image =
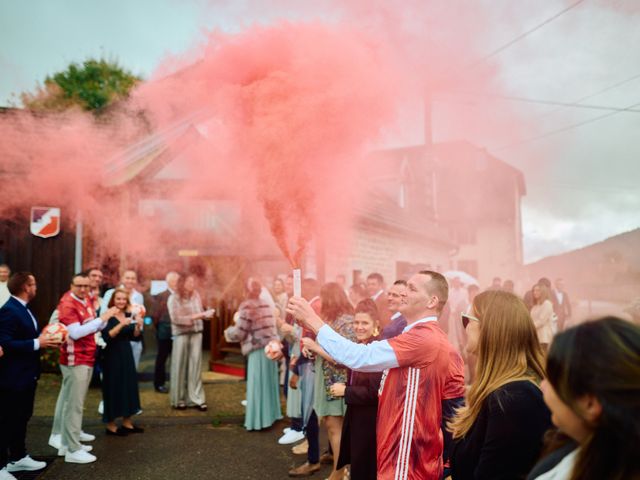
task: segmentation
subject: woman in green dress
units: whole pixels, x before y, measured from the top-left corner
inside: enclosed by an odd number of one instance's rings
[[[102,333],[106,346],[103,352],[103,380],[102,384],[104,404],[103,420],[106,424],[106,434],[121,436],[131,433],[142,433],[143,429],[134,425],[131,420],[131,416],[137,414],[140,410],[140,403],[136,370],[130,342],[140,340],[142,318],[132,316],[129,295],[124,289],[118,288],[114,293],[109,303],[109,307],[116,306],[119,310],[117,314],[109,319]],[[122,426],[118,427],[116,423],[117,418],[122,418]]]
[[[257,280],[249,279],[247,298],[239,307],[237,320],[234,325],[227,328],[224,333],[227,342],[240,342],[242,352],[247,358],[247,402],[244,426],[248,430],[259,430],[271,427],[274,422],[282,418],[277,362],[268,358],[265,352],[265,347],[272,341],[278,341],[278,334],[272,306],[260,298],[262,286]]]

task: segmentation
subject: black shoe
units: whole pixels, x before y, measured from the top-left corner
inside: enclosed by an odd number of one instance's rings
[[[156,392],[165,394],[169,393],[169,389],[167,387],[163,386],[154,387]]]
[[[133,428],[123,427],[122,428],[128,433],[144,433],[144,428],[133,425],[135,426]]]
[[[123,436],[128,436],[128,430],[122,427],[118,427],[115,432],[107,428],[105,431],[107,435],[124,437]]]

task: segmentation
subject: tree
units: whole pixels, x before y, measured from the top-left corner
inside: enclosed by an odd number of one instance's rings
[[[127,71],[114,62],[90,59],[81,64],[71,63],[67,69],[46,78],[43,87],[39,87],[35,93],[22,93],[21,98],[24,106],[29,109],[39,111],[62,111],[78,106],[85,110],[100,114],[109,106],[123,99],[127,98],[132,88],[140,82],[140,78]]]

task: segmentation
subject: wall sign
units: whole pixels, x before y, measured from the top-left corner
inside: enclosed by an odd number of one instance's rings
[[[30,230],[33,235],[43,238],[47,238],[55,236],[60,232],[60,208],[50,207],[31,207]]]

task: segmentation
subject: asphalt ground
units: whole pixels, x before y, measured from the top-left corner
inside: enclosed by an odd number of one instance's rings
[[[95,463],[83,465],[65,463],[62,457],[51,458],[56,453],[47,443],[51,426],[51,418],[37,417],[30,422],[28,433],[29,452],[35,458],[51,462],[40,475],[21,478],[90,480],[135,479],[285,479],[289,469],[306,461],[306,455],[292,455],[290,446],[277,445],[277,440],[287,423],[282,420],[269,429],[258,432],[246,432],[240,422],[214,422],[213,417],[146,417],[142,414],[137,421],[145,427],[144,434],[133,434],[126,437],[106,437],[101,422],[94,420],[85,422],[84,430],[96,436],[93,453],[99,458]],[[322,479],[328,477],[331,466],[323,465],[321,471],[314,474],[312,478]]]

